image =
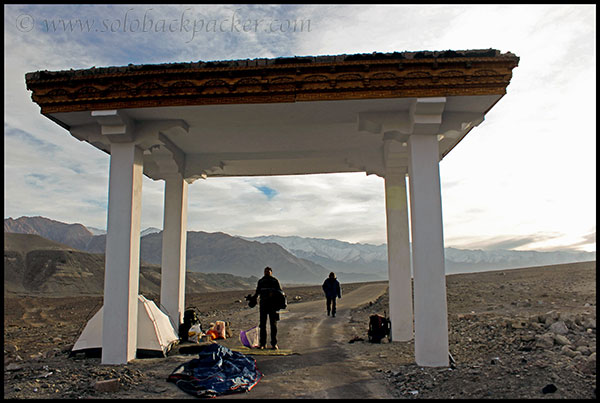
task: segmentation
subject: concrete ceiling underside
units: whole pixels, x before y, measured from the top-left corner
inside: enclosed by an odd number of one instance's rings
[[[407,135],[437,135],[439,142],[439,156],[440,160],[474,127],[483,121],[485,113],[500,99],[501,95],[399,98],[230,105],[208,105],[137,108],[102,111],[84,111],[49,114],[51,118],[70,130],[74,136],[110,153],[110,142],[136,141],[144,151],[144,174],[153,179],[162,179],[168,170],[164,161],[176,162],[184,177],[190,181],[203,177],[228,176],[256,176],[350,172],[361,172],[385,176],[386,162],[397,167],[406,167],[408,163]],[[144,134],[149,130],[153,135]]]

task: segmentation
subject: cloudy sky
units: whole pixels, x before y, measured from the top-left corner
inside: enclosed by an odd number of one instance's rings
[[[596,58],[595,5],[365,6],[280,6],[274,5],[167,6],[151,5],[25,6],[5,5],[5,31],[4,218],[39,215],[60,221],[106,229],[109,156],[82,141],[40,114],[24,84],[26,72],[159,63],[425,50],[497,49],[521,57],[506,94],[479,125],[440,163],[445,246],[475,249],[556,250],[596,250]],[[248,178],[212,178],[196,181],[189,187],[188,230],[248,236],[293,235],[375,244],[386,242],[383,178],[359,173]],[[143,178],[142,227],[162,227],[164,182]]]

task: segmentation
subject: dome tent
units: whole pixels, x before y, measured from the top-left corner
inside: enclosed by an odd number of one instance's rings
[[[136,358],[149,357],[165,357],[172,346],[178,342],[179,338],[170,321],[168,316],[159,309],[153,301],[149,300],[142,295],[138,295],[137,347]],[[102,340],[103,306],[88,322],[71,351],[71,355],[82,352],[86,353],[86,355],[100,357],[102,348]]]

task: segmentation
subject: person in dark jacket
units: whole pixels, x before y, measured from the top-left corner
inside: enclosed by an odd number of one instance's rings
[[[256,291],[254,297],[260,296],[260,301],[259,346],[262,350],[266,347],[267,335],[267,331],[266,327],[267,317],[269,318],[270,325],[271,347],[278,350],[277,339],[277,323],[279,316],[277,304],[277,300],[282,291],[280,283],[272,274],[272,270],[269,266],[264,269],[264,276],[258,281]]]
[[[327,313],[328,317],[331,314],[335,318],[336,310],[336,297],[341,299],[341,289],[339,281],[336,278],[335,274],[332,271],[324,282],[322,286],[325,293],[326,299]]]

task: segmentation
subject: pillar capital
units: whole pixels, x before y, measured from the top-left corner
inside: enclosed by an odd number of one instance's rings
[[[409,113],[412,130],[410,134],[417,135],[436,135],[442,122],[442,117],[446,103],[446,97],[433,97],[431,98],[418,98],[413,101],[409,109]]]
[[[385,177],[387,178],[392,175],[396,176],[400,175],[404,176],[408,171],[408,153],[407,142],[403,139],[408,139],[408,135],[397,136],[387,133],[384,135],[383,148],[383,157],[385,172]]]
[[[135,122],[129,117],[127,113],[120,110],[101,110],[99,111],[91,111],[91,115],[96,121],[100,127],[100,133],[108,139],[112,143],[116,143],[131,142],[135,140]]]
[[[359,112],[357,116],[357,127],[358,131],[378,134],[392,131],[402,133],[409,134],[412,132],[411,121],[409,111],[405,110],[397,110],[395,111],[384,110],[380,111],[371,111]]]
[[[183,173],[185,169],[185,152],[172,140],[189,133],[189,125],[185,120],[179,119],[147,120],[137,120],[132,118],[126,110],[102,110],[89,112],[95,122],[77,126],[73,126],[68,129],[72,135],[82,141],[86,141],[111,154],[111,145],[119,143],[133,143],[143,151],[144,167],[144,174],[155,179],[163,179],[168,175],[174,173]]]
[[[409,135],[438,134],[438,130],[441,124],[447,100],[446,97],[428,97],[426,98],[415,98],[411,100],[407,109],[372,111],[359,112],[357,115],[357,130],[363,132],[367,132],[375,134],[383,134],[389,137],[393,136],[400,137]],[[405,142],[408,139],[405,137],[401,142]]]

